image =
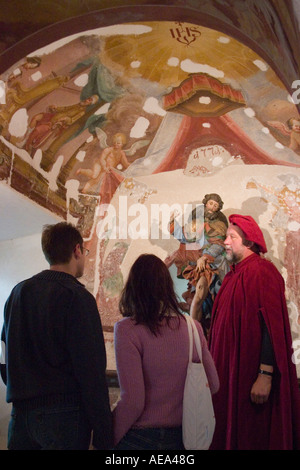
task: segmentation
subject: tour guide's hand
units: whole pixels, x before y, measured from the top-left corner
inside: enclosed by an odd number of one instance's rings
[[[251,397],[251,401],[256,404],[263,404],[267,402],[268,400],[272,385],[272,376],[264,375],[259,373],[257,379],[254,383],[252,387],[250,395]]]

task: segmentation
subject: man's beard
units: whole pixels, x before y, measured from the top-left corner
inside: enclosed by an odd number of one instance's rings
[[[236,264],[240,262],[241,261],[241,257],[237,254],[232,252],[232,250],[228,250],[230,251],[226,251],[225,257],[227,261],[231,264]]]
[[[204,215],[205,219],[212,220],[214,220],[218,218],[219,212],[219,211],[214,212],[210,211],[209,212],[206,208],[204,211]]]
[[[232,251],[226,251],[225,256],[226,260],[230,263],[233,263],[233,255]]]

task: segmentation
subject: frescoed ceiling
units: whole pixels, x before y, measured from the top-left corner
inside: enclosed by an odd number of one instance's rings
[[[70,201],[70,193],[100,195],[103,202],[109,202],[113,192],[105,196],[101,193],[98,180],[85,186],[94,167],[94,161],[102,147],[111,145],[115,134],[120,133],[126,136],[125,151],[130,168],[128,173],[139,174],[185,168],[191,140],[198,139],[202,146],[222,143],[235,159],[240,158],[243,163],[274,164],[299,166],[300,145],[297,132],[298,112],[291,95],[277,75],[265,60],[250,48],[232,37],[217,30],[190,23],[160,21],[127,23],[88,30],[68,36],[39,49],[35,49],[1,75],[5,94],[0,112],[2,159],[0,170],[1,179],[10,181],[10,185],[48,209],[65,218],[69,213],[84,220],[82,224],[87,232],[92,225],[94,204],[78,204],[78,195]],[[164,121],[164,133],[170,126],[167,121],[174,118],[176,113],[181,141],[176,140],[176,148],[153,159],[151,150],[161,133],[160,127]],[[144,170],[139,163],[149,157],[148,163]],[[203,171],[211,174],[213,167],[204,166]],[[287,126],[292,117],[295,129]]]
[[[293,2],[224,0],[220,1],[179,0],[172,2],[132,2],[129,8],[122,2],[100,3],[104,9],[94,12],[99,2],[88,2],[91,10],[83,11],[82,2],[72,2],[72,19],[66,2],[44,2],[49,6],[57,3],[55,23],[49,20],[47,7],[36,15],[37,24],[47,26],[0,54],[0,180],[57,217],[75,223],[82,231],[91,252],[86,280],[88,288],[95,294],[106,333],[110,333],[117,318],[117,302],[127,268],[139,252],[153,251],[163,258],[169,254],[173,242],[146,238],[134,239],[128,235],[112,237],[101,223],[108,206],[120,211],[123,195],[130,204],[138,203],[150,212],[151,204],[189,203],[201,200],[206,193],[217,192],[223,197],[225,214],[235,211],[249,212],[262,223],[269,243],[271,256],[286,276],[290,301],[296,313],[300,307],[298,266],[290,262],[299,243],[300,120],[299,115],[300,90],[298,38],[299,30]],[[34,27],[20,2],[25,31],[33,31]],[[12,18],[13,0],[0,19],[6,25],[7,15]],[[18,35],[18,19],[10,22],[14,40]],[[107,232],[104,238],[99,237],[100,228]],[[290,251],[285,248],[288,238]]]
[[[266,78],[272,67],[276,72],[276,76],[268,77],[268,80],[282,81],[289,94],[293,92],[292,84],[298,79],[300,59],[299,54],[299,9],[298,0],[283,2],[276,0],[256,1],[224,0],[220,1],[202,0],[183,0],[161,1],[133,0],[127,7],[122,0],[104,1],[95,0],[63,2],[44,0],[39,2],[13,0],[4,4],[0,11],[0,52],[0,73],[4,74],[9,69],[39,48],[71,34],[101,26],[105,27],[120,22],[130,23],[138,18],[163,20],[168,18],[173,20],[173,26],[167,36],[158,21],[151,34],[146,35],[126,36],[126,40],[119,41],[120,35],[105,38],[105,45],[101,52],[101,60],[112,63],[114,73],[129,77],[143,77],[153,83],[176,89],[190,73],[206,73],[208,64],[212,62],[213,76],[223,82],[225,77],[230,77],[230,82],[239,84],[239,78],[244,77],[244,86],[248,76],[263,67],[262,73]],[[289,117],[291,107],[285,104],[283,111],[281,100],[272,102],[268,100],[269,109],[263,119],[270,119],[271,124],[266,127],[287,147],[290,141],[290,129],[287,128],[286,121]],[[267,98],[264,89],[256,83],[246,83],[252,87],[247,96],[247,104],[251,106],[250,100],[260,101]],[[230,32],[231,44],[222,44],[222,33],[216,43],[219,47],[210,49],[210,35],[217,31]],[[188,37],[174,38],[180,28],[180,21],[192,20],[197,19],[194,25],[195,33],[191,30],[187,33]],[[199,48],[199,25],[214,27],[206,29],[206,34],[202,35]],[[24,86],[31,86],[34,82],[24,76]],[[259,51],[260,58],[253,60],[253,50]],[[7,176],[7,169],[1,165],[2,178]],[[164,62],[166,56],[170,61],[167,73]],[[178,112],[180,106],[178,102],[172,111]],[[196,99],[199,108],[198,95],[193,95],[191,102]],[[250,54],[249,58],[243,57],[240,63],[240,55]],[[44,201],[34,197],[37,202],[45,205]],[[284,121],[278,119],[281,112]],[[1,162],[6,161],[2,153]],[[171,54],[175,48],[177,54]],[[290,155],[289,160],[295,159]]]

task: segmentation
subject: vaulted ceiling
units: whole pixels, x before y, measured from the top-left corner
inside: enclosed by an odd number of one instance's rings
[[[300,78],[300,56],[299,52],[300,34],[300,0],[246,0],[186,0],[158,1],[134,0],[130,1],[118,0],[87,0],[83,2],[79,0],[61,1],[46,0],[35,2],[31,0],[12,0],[5,3],[5,8],[1,8],[0,17],[0,74],[31,52],[69,34],[86,30],[86,23],[90,28],[102,27],[115,24],[143,21],[181,21],[207,25],[230,35],[253,49],[272,66],[288,90],[293,91],[292,84]],[[38,232],[42,224],[56,220],[54,216],[9,188],[6,184],[0,183],[0,211],[1,221],[0,240],[28,235]],[[120,50],[114,58],[121,60]],[[158,48],[154,53],[159,54],[159,43]],[[40,33],[41,29],[45,31],[44,35]]]

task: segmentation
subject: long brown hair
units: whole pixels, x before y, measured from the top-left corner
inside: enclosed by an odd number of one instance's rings
[[[153,334],[157,334],[162,319],[166,318],[168,322],[171,316],[177,315],[178,317],[182,315],[178,302],[177,296],[174,290],[173,281],[167,267],[161,259],[152,254],[144,254],[139,256],[132,266],[120,298],[119,307],[121,313],[123,317],[130,317],[134,319],[137,324],[143,324],[149,327]]]

